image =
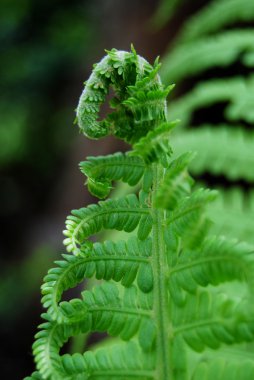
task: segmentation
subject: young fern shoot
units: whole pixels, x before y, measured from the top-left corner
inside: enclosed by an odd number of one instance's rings
[[[47,311],[42,316],[45,321],[40,327],[33,348],[37,369],[28,379],[65,380],[169,380],[232,379],[235,372],[239,379],[250,380],[254,372],[254,355],[246,353],[254,338],[254,313],[251,299],[254,288],[254,257],[252,248],[248,245],[215,237],[208,237],[209,222],[205,215],[205,205],[216,197],[215,192],[203,189],[192,191],[193,180],[188,173],[187,167],[194,154],[186,153],[172,161],[170,157],[172,152],[169,142],[170,133],[176,122],[167,122],[166,98],[172,87],[164,88],[158,74],[158,61],[151,65],[131,48],[131,52],[112,50],[95,66],[91,76],[86,83],[77,108],[77,121],[82,132],[87,136],[95,139],[111,134],[132,144],[132,150],[126,153],[117,153],[102,157],[88,157],[87,161],[81,163],[81,170],[87,177],[88,188],[92,194],[102,199],[107,197],[112,187],[112,182],[120,180],[132,186],[142,183],[138,197],[135,192],[120,199],[109,199],[75,211],[67,218],[64,243],[68,252],[46,276],[42,288],[42,303]],[[117,340],[94,350],[81,353],[59,355],[60,348],[69,338],[81,333],[96,332],[106,332]],[[93,276],[103,281],[92,289],[83,291],[80,298],[61,302],[62,292]],[[131,236],[125,241],[92,242],[89,238],[103,229],[113,229],[125,232]],[[109,102],[114,111],[102,121],[98,121],[98,113],[111,86],[116,96]]]

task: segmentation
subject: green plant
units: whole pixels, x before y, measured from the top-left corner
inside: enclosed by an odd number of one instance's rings
[[[253,72],[254,60],[254,2],[250,0],[210,0],[199,2],[200,6],[191,1],[175,0],[162,0],[160,10],[157,15],[157,23],[165,23],[169,18],[173,19],[172,24],[179,24],[179,14],[186,14],[175,38],[164,56],[161,76],[164,83],[176,81],[178,90],[169,104],[168,111],[171,118],[179,118],[181,122],[172,142],[175,153],[180,154],[188,149],[197,151],[199,159],[191,161],[190,168],[190,173],[203,182],[208,179],[209,185],[214,188],[223,187],[223,196],[219,195],[213,206],[209,208],[209,215],[216,222],[213,227],[213,233],[226,233],[230,237],[237,237],[242,238],[252,244],[254,240],[253,194],[253,168],[254,150],[253,127],[254,116],[253,112],[254,102],[253,90],[254,82]],[[220,215],[214,213],[214,207],[222,209]],[[233,193],[240,196],[232,197]],[[185,10],[188,5],[187,16]]]
[[[187,170],[188,163],[193,157],[193,153],[185,153],[174,160],[170,158],[172,152],[169,142],[169,136],[176,122],[168,122],[166,114],[166,97],[172,87],[164,88],[158,74],[159,65],[157,60],[153,67],[133,50],[129,52],[112,50],[95,66],[92,74],[86,84],[77,109],[77,120],[82,131],[87,137],[98,138],[110,134],[120,137],[132,145],[133,149],[125,154],[117,153],[104,157],[90,157],[81,164],[81,169],[88,179],[88,187],[92,194],[106,199],[115,180],[121,180],[132,186],[140,183],[141,189],[138,196],[134,192],[120,199],[109,199],[72,212],[67,221],[66,238],[64,242],[70,254],[63,255],[63,260],[56,262],[57,266],[49,271],[42,287],[42,302],[47,311],[43,316],[45,322],[41,325],[33,347],[37,370],[29,379],[94,379],[99,380],[114,379],[195,380],[216,378],[221,380],[232,379],[235,372],[241,380],[251,380],[254,369],[254,357],[249,351],[253,345],[254,331],[254,318],[251,294],[253,290],[254,257],[252,248],[246,244],[208,236],[209,222],[205,214],[205,205],[215,198],[216,192],[203,189],[191,191],[193,181]],[[69,338],[80,333],[89,333],[94,331],[101,331],[118,338],[114,344],[109,340],[98,349],[81,353],[60,355],[59,350]],[[92,289],[83,291],[81,299],[61,302],[63,292],[74,287],[83,280],[94,277],[103,282]],[[114,229],[125,232],[130,235],[127,241],[108,241],[93,243],[89,238],[103,229]],[[101,121],[97,121],[101,103],[105,101],[110,86],[116,94],[110,102],[115,111]]]

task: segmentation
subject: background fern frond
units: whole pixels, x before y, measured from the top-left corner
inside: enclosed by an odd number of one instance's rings
[[[202,126],[172,135],[172,139],[174,146],[174,154],[177,156],[185,151],[187,146],[192,151],[198,151],[198,156],[190,162],[190,171],[195,175],[199,175],[207,171],[215,176],[222,175],[233,181],[242,178],[250,181],[254,181],[254,157],[253,153],[254,135],[253,131],[247,131],[240,127],[231,128],[227,125],[202,125]]]
[[[254,146],[252,128],[254,119],[253,80],[252,69],[254,62],[253,48],[254,32],[253,26],[254,16],[254,6],[252,0],[212,0],[204,3],[199,8],[189,7],[192,12],[187,17],[167,52],[162,67],[162,78],[169,81],[171,76],[177,81],[177,91],[174,98],[169,105],[169,114],[171,118],[177,118],[181,120],[180,127],[186,131],[179,130],[171,137],[177,155],[191,149],[197,151],[197,159],[192,162],[190,168],[190,173],[197,177],[201,176],[201,180],[208,180],[210,185],[216,188],[218,182],[224,187],[222,200],[216,201],[210,209],[210,216],[216,223],[212,226],[213,232],[232,237],[236,236],[253,243],[253,222],[254,214],[249,203],[249,193],[253,184],[253,158]],[[236,186],[237,180],[238,192],[243,193],[232,202],[231,195],[236,191],[230,189]],[[182,2],[178,1],[174,9],[177,17],[177,11],[181,8]],[[219,206],[221,211],[218,217]]]
[[[165,57],[163,67],[162,65],[161,74],[166,81],[169,82],[174,78],[175,82],[201,73],[211,68],[222,67],[226,67],[232,64],[241,57],[240,59],[243,64],[250,65],[250,63],[247,59],[248,55],[254,53],[254,48],[253,39],[254,29],[244,30],[239,29],[226,32],[220,35],[202,38],[186,44],[181,44],[179,45]]]
[[[208,204],[208,208],[207,212],[209,216],[214,222],[212,229],[213,233],[233,238],[236,236],[240,239],[248,242],[252,244],[254,243],[254,217],[253,219],[254,211],[254,194],[253,190],[246,194],[242,192],[241,188],[237,187],[233,187],[232,189],[224,190],[220,189],[219,195],[211,207]]]
[[[195,253],[189,250],[183,251],[179,257],[175,265],[171,270],[169,276],[169,285],[172,298],[177,304],[182,304],[185,299],[185,292],[195,293],[198,286],[204,287],[210,284],[216,286],[221,283],[235,280],[242,281],[247,285],[246,291],[251,293],[254,285],[252,275],[254,267],[254,255],[253,246],[235,241],[228,241],[222,238],[211,238],[203,242],[205,243]]]
[[[181,334],[188,345],[197,352],[202,352],[206,346],[217,350],[221,344],[231,344],[253,340],[254,330],[254,312],[251,317],[249,312],[245,315],[244,311],[246,307],[245,304],[251,300],[229,300],[226,294],[215,294],[204,292],[200,292],[194,296],[188,295],[184,307],[174,308],[175,314],[172,319],[176,321],[175,334]]]
[[[210,361],[205,359],[199,362],[194,371],[192,378],[193,380],[197,380],[201,379],[208,380],[215,378],[219,380],[230,379],[238,378],[243,380],[247,380],[251,379],[254,369],[254,360],[247,357],[240,357],[240,361],[237,355],[231,359],[222,357]]]
[[[186,247],[193,247],[197,248],[202,242],[206,234],[209,224],[205,216],[205,206],[216,198],[218,192],[214,191],[205,190],[201,188],[195,192],[194,191],[191,195],[180,200],[179,204],[173,211],[169,213],[167,220],[167,224],[168,228],[170,228],[172,232],[181,237]]]
[[[241,120],[251,123],[254,121],[254,114],[253,110],[254,100],[253,92],[254,84],[254,77],[250,76],[247,80],[241,77],[236,77],[232,79],[222,79],[212,80],[198,84],[191,92],[172,103],[169,109],[169,113],[173,118],[177,117],[181,119],[181,126],[186,126],[191,120],[192,115],[195,111],[197,109],[201,107],[207,107],[220,102],[226,102],[228,103],[225,109],[225,119],[235,122]]]
[[[221,0],[217,1],[212,1],[199,11],[188,19],[184,25],[177,40],[178,43],[185,43],[215,32],[223,31],[222,28],[232,26],[236,23],[243,22],[251,22],[254,18],[254,6],[252,0]]]

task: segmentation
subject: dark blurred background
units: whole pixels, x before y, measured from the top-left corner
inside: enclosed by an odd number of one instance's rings
[[[117,140],[105,139],[101,142],[92,142],[79,135],[77,127],[73,127],[74,113],[84,82],[90,74],[92,65],[104,55],[104,50],[113,48],[129,50],[132,42],[138,52],[150,61],[163,52],[168,43],[171,30],[166,28],[155,33],[149,22],[159,2],[155,0],[95,0],[91,1],[81,0],[2,0],[0,7],[0,47],[1,51],[0,70],[1,83],[0,154],[0,180],[1,218],[0,261],[1,265],[0,290],[1,345],[0,362],[2,378],[19,379],[31,373],[34,369],[31,347],[36,328],[40,320],[40,284],[48,268],[63,250],[62,243],[62,231],[65,219],[71,209],[87,205],[91,200],[84,186],[84,179],[78,168],[78,163],[88,155],[104,154],[118,150],[121,146]]]

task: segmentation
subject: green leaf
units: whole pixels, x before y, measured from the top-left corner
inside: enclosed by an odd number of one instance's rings
[[[245,64],[245,57],[249,54],[254,52],[253,39],[253,35],[254,29],[240,30],[231,30],[215,36],[206,36],[188,43],[178,44],[164,59],[164,63],[162,67],[161,74],[165,81],[169,83],[173,80],[177,82],[201,73],[213,67],[224,67],[229,66],[239,59],[239,55],[243,64]]]
[[[150,292],[153,288],[153,274],[152,267],[150,263],[142,263],[140,266],[140,267],[137,278],[137,283],[140,289],[145,293],[146,293]]]
[[[222,0],[218,1],[214,1],[206,7],[203,7],[196,13],[186,21],[180,33],[180,36],[175,43],[179,44],[183,42],[188,42],[212,33],[220,31],[223,27],[232,26],[236,23],[241,23],[253,21],[254,17],[254,5],[252,0]]]
[[[194,181],[192,179],[188,174],[187,167],[195,154],[189,152],[182,155],[170,164],[165,172],[165,175],[161,183],[156,196],[155,205],[160,208],[164,209],[173,210],[177,205],[182,198],[190,193],[191,187]]]
[[[83,332],[90,332],[97,331],[106,332],[112,336],[118,336],[124,340],[129,340],[140,331],[142,337],[153,330],[155,336],[155,327],[153,321],[151,321],[152,296],[141,292],[134,286],[124,289],[122,294],[119,292],[122,290],[112,283],[105,282],[101,285],[94,287],[92,291],[85,290],[82,294],[82,300],[76,299],[69,302],[64,301],[60,305],[60,311],[65,318],[65,323],[72,323],[81,321],[84,327]],[[150,349],[154,341],[150,333],[149,346],[146,342],[145,348]],[[140,340],[141,347],[143,347],[143,341]]]
[[[37,372],[33,372],[31,376],[25,377],[24,380],[43,380],[43,378],[40,374],[40,373],[36,371]]]
[[[168,158],[172,153],[169,141],[169,137],[172,130],[178,122],[178,120],[168,123],[166,122],[161,124],[151,131],[144,137],[139,140],[138,142],[133,145],[133,151],[129,154],[142,157],[144,161],[148,164],[152,162],[161,161],[166,165]]]
[[[63,255],[65,261],[57,261],[58,266],[50,270],[44,280],[42,288],[43,299],[42,297],[43,306],[48,309],[48,313],[51,317],[61,322],[65,319],[61,311],[58,306],[58,304],[64,291],[75,286],[86,278],[91,278],[94,274],[97,279],[113,280],[119,282],[120,280],[123,286],[131,286],[137,276],[138,286],[144,292],[148,292],[152,290],[153,286],[153,276],[149,259],[152,248],[150,239],[141,241],[134,237],[125,242],[121,241],[115,243],[108,241],[101,243],[95,243],[93,247],[84,249],[78,256],[68,255]]]
[[[131,96],[126,100],[123,103],[133,114],[137,122],[148,122],[152,120],[160,120],[165,121],[165,100],[167,96],[173,87],[169,86],[168,88],[164,89],[155,89],[148,91],[139,89],[136,93],[135,91],[135,96]]]
[[[142,177],[145,166],[141,158],[137,157],[132,157],[127,154],[120,153],[117,153],[106,156],[88,157],[87,161],[81,162],[80,166],[82,173],[88,177],[88,190],[94,195],[100,198],[105,198],[109,193],[112,187],[112,181],[121,180],[132,186],[136,185]]]
[[[83,379],[85,379],[84,374],[96,380],[109,380],[122,377],[127,380],[132,380],[133,378],[143,380],[154,379],[154,368],[155,362],[153,353],[144,353],[135,342],[127,342],[129,343],[115,345],[109,348],[101,348],[93,352],[88,351],[82,356],[81,354],[69,355],[64,355],[62,359],[64,369],[67,375],[76,375],[81,374]]]
[[[207,292],[199,292],[194,295],[188,295],[186,302],[183,307],[174,308],[172,319],[174,327],[174,334],[181,334],[188,345],[194,350],[198,352],[204,351],[205,346],[215,350],[219,348],[221,344],[229,344],[252,341],[254,336],[254,311],[252,306],[250,306],[250,299],[243,300],[239,301],[231,300],[224,294],[214,294]]]
[[[153,377],[154,363],[154,356],[152,352],[143,352],[137,343],[131,342],[114,346],[110,348],[101,348],[94,352],[88,351],[83,354],[79,354],[59,356],[59,349],[70,336],[78,334],[86,329],[83,323],[76,323],[64,325],[57,325],[51,322],[46,322],[40,326],[41,330],[36,335],[36,340],[33,346],[33,351],[38,369],[44,379],[48,377],[55,380],[59,380],[64,378],[79,379],[78,375],[82,375],[82,379],[88,379],[92,374],[94,378],[102,380],[108,377],[110,380],[114,376],[119,376],[124,374],[126,379],[136,377],[145,380]]]
[[[170,270],[169,279],[169,283],[170,293],[172,298],[176,304],[183,304],[185,300],[185,292],[195,294],[197,287],[200,286],[204,287],[210,284],[215,286],[223,282],[237,280],[245,282],[250,291],[253,292],[254,286],[253,276],[254,262],[253,247],[245,243],[240,243],[236,241],[228,241],[222,238],[211,238],[206,240],[200,248],[194,251],[184,250],[178,258],[177,262],[174,267]]]
[[[168,221],[167,219],[168,228],[171,228],[174,233],[181,238],[183,243],[186,247],[190,247],[197,248],[201,244],[203,240],[206,235],[209,223],[204,214],[206,204],[213,201],[217,197],[217,192],[203,189],[199,189],[193,193],[188,197],[182,199],[179,203],[178,207],[168,214]]]
[[[64,231],[64,235],[67,237],[64,241],[68,252],[72,252],[76,254],[80,253],[80,248],[86,241],[88,237],[97,233],[102,229],[110,229],[123,230],[127,232],[130,232],[134,230],[140,222],[141,218],[144,216],[145,220],[150,221],[149,212],[150,212],[148,206],[141,205],[137,197],[133,194],[125,196],[127,197],[115,200],[108,200],[104,202],[99,202],[98,205],[93,205],[77,210],[72,211],[72,215],[67,218],[66,224],[67,230]],[[140,238],[145,239],[150,231],[151,227],[151,223],[149,224],[149,228],[147,228],[147,222],[144,226],[140,226],[139,233]]]
[[[248,181],[254,181],[254,173],[253,169],[254,163],[254,157],[253,153],[254,147],[254,133],[251,131],[247,131],[239,127],[230,128],[230,125],[221,124],[223,125],[216,125],[215,129],[213,125],[202,125],[197,129],[185,130],[179,133],[174,134],[173,138],[174,152],[177,156],[189,149],[197,152],[197,159],[190,162],[190,173],[197,175],[208,172],[215,176],[222,175],[232,181],[239,179],[245,179]]]
[[[226,190],[220,189],[219,196],[211,206],[208,206],[207,214],[214,222],[212,229],[213,234],[223,235],[231,239],[237,237],[242,240],[254,244],[254,192],[253,190],[248,193],[244,193],[240,187],[233,187]]]
[[[148,131],[154,129],[154,121],[158,119],[162,121],[166,121],[166,97],[170,89],[163,86],[157,73],[159,66],[154,67],[148,63],[145,59],[136,54],[134,50],[130,52],[117,51],[115,48],[110,51],[106,51],[107,55],[95,66],[93,71],[89,78],[81,95],[77,109],[77,122],[82,132],[88,137],[97,139],[107,135],[112,134],[128,142],[133,142],[138,141],[141,137],[146,135]],[[105,101],[110,87],[112,87],[116,95],[112,104],[115,111],[108,115],[104,120],[98,121],[99,115],[100,107]]]
[[[239,122],[240,119],[252,124],[254,120],[253,104],[254,106],[254,76],[250,75],[249,77],[238,77],[218,79],[210,79],[205,82],[201,82],[192,90],[178,100],[170,103],[169,112],[170,117],[181,119],[181,126],[186,127],[189,123],[194,112],[199,109],[211,106],[216,103],[227,102],[224,113],[225,119],[229,122]]]
[[[228,358],[220,357],[210,361],[206,359],[200,361],[196,367],[192,376],[192,380],[198,380],[202,379],[207,380],[212,380],[216,378],[216,380],[239,380],[237,379],[245,380],[249,380],[252,378],[254,371],[254,360],[247,357],[239,357],[233,354],[232,358]]]

